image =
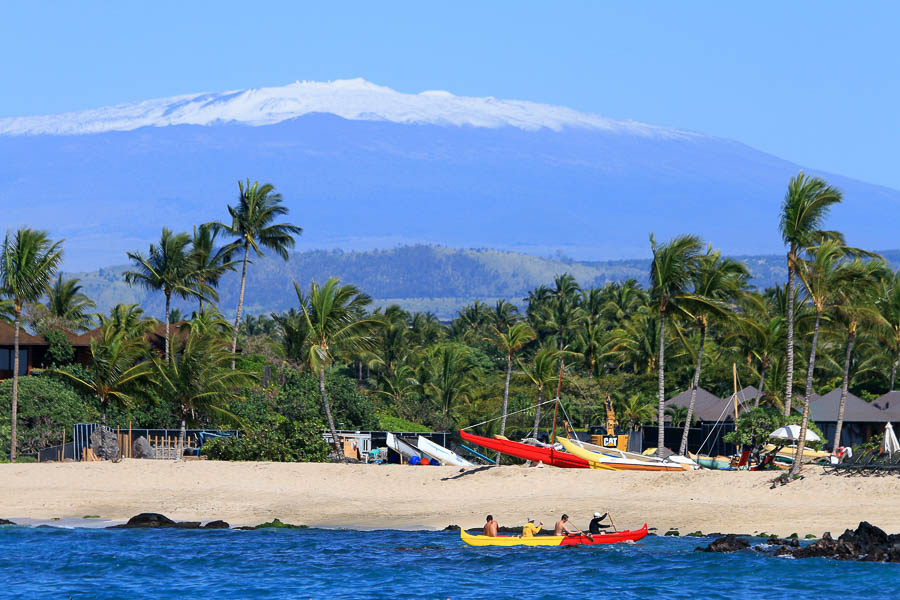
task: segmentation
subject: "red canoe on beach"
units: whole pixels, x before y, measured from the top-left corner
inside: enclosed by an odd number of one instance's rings
[[[460,430],[460,435],[463,439],[478,445],[515,457],[536,462],[540,462],[548,465],[565,468],[589,468],[589,463],[585,460],[568,453],[551,448],[530,445],[505,439],[489,438],[473,434]]]

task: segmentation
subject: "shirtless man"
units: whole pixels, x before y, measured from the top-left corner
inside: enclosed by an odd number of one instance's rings
[[[569,518],[567,514],[563,514],[560,520],[555,524],[554,535],[557,536],[572,535],[576,533],[583,535],[583,532],[572,524],[568,522]]]
[[[483,528],[483,535],[490,537],[497,537],[499,527],[497,521],[494,520],[492,515],[487,515],[485,524]]]

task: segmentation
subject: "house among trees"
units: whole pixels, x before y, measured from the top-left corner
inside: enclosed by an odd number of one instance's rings
[[[734,400],[732,395],[720,398],[703,388],[698,387],[693,411],[696,421],[712,423],[719,421],[734,421]],[[739,414],[747,408],[747,403],[753,402],[759,394],[758,390],[752,386],[748,386],[738,391]],[[681,393],[669,399],[666,403],[666,408],[678,408],[685,410],[690,406],[691,388]]]
[[[841,444],[845,446],[855,446],[866,442],[874,435],[882,433],[889,418],[886,411],[881,410],[873,404],[868,403],[848,391],[846,399],[841,436]],[[841,389],[836,388],[822,396],[813,397],[810,401],[810,414],[812,419],[825,435],[826,447],[830,447],[833,442],[840,407]]]

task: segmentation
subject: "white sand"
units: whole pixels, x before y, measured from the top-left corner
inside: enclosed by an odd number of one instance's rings
[[[0,518],[69,519],[93,515],[120,522],[140,512],[158,512],[177,520],[226,520],[234,526],[259,524],[276,517],[286,522],[326,527],[384,528],[442,528],[449,524],[481,526],[485,514],[492,513],[502,525],[520,525],[530,516],[550,525],[566,511],[576,525],[585,528],[592,512],[609,510],[619,529],[640,527],[645,521],[661,533],[675,527],[683,534],[691,531],[744,533],[765,532],[781,535],[831,532],[835,535],[865,519],[891,533],[900,531],[900,510],[896,509],[900,486],[900,477],[842,477],[822,474],[820,467],[806,467],[805,479],[770,490],[775,473],[698,471],[682,473],[624,472],[513,467],[470,469],[390,465],[361,465],[143,461],[129,459],[120,463],[0,464]]]

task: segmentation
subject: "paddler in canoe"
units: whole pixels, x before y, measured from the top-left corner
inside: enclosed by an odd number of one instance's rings
[[[542,521],[536,526],[533,518],[529,518],[527,523],[523,527],[521,537],[524,538],[533,537],[538,534],[541,530],[543,525]]]
[[[585,533],[573,525],[569,520],[568,515],[564,513],[559,521],[556,523],[554,531],[554,536],[558,536],[573,535],[577,534],[582,535],[590,535]]]
[[[499,527],[498,522],[494,520],[493,516],[489,514],[486,518],[486,522],[483,528],[482,535],[490,537],[497,537],[499,532]]]

